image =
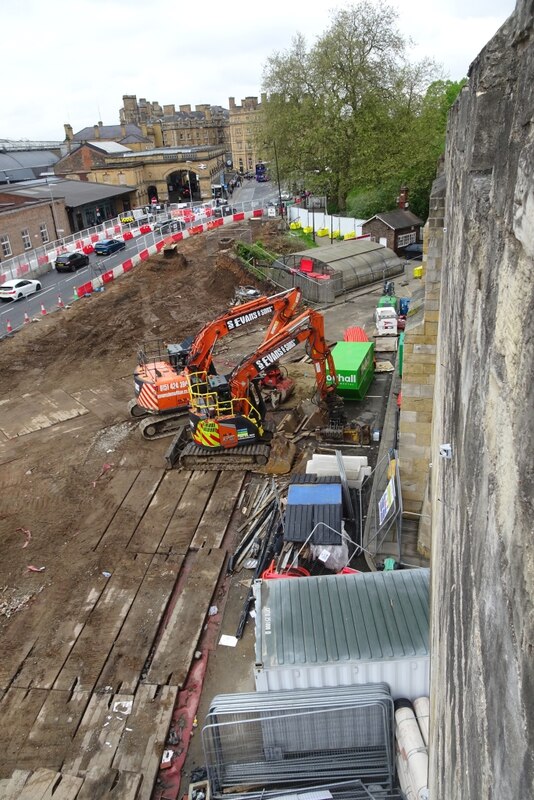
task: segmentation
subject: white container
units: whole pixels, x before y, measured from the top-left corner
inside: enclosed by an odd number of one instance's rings
[[[335,575],[276,581],[255,581],[254,588],[256,603],[256,652],[254,673],[257,691],[270,691],[342,686],[384,682],[389,685],[393,698],[405,697],[412,700],[428,693],[429,681],[428,623],[429,618],[428,595],[429,572],[426,568],[351,575]]]

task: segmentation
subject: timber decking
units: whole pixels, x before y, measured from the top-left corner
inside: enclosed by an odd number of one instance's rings
[[[48,572],[43,591],[10,622],[2,641],[3,656],[0,668],[0,797],[30,800],[149,800],[158,771],[178,692],[186,679],[227,554],[222,545],[245,475],[115,467],[95,482],[95,506],[80,520],[80,530]],[[79,565],[70,572],[62,566],[71,561]]]

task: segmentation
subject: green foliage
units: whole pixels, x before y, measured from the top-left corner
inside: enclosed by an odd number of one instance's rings
[[[349,209],[361,218],[392,208],[401,186],[408,185],[412,210],[424,216],[429,192],[444,145],[447,113],[464,83],[438,80],[439,70],[431,60],[410,65],[407,55],[407,43],[396,27],[397,12],[385,3],[379,6],[364,1],[333,12],[330,26],[309,50],[302,35],[295,37],[289,50],[271,55],[264,68],[263,89],[268,94],[257,142],[263,158],[271,162],[273,175],[277,163],[280,180],[287,185],[327,195],[332,210]]]
[[[296,238],[301,240],[303,244],[306,248],[311,248],[318,247],[318,244],[314,240],[313,233],[306,233],[301,229],[292,230],[288,235],[294,240]]]
[[[240,257],[250,263],[259,261],[259,262],[271,264],[277,259],[276,255],[269,252],[264,248],[261,242],[251,243],[237,242],[235,246],[236,252]]]

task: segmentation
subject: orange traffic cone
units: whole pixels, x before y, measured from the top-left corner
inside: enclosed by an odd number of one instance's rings
[[[13,331],[13,329],[9,319],[8,319],[6,323],[6,325],[7,335],[11,335]]]
[[[65,306],[62,300],[61,296],[58,296],[58,307],[61,308],[65,308]]]
[[[41,315],[43,316],[47,315],[47,312],[44,306],[44,304],[41,304]]]
[[[28,312],[25,312],[24,317],[24,324],[27,324],[31,322],[31,320],[29,316]]]

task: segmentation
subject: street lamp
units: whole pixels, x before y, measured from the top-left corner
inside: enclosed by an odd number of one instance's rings
[[[51,186],[48,179],[50,177],[55,177],[55,173],[51,172],[40,173],[40,177],[45,177],[46,181],[46,184],[50,194],[51,207],[51,211],[55,230],[56,241],[59,240],[59,231],[64,232],[63,230],[58,228],[55,211],[54,203],[54,199]]]
[[[277,180],[279,200],[279,210],[281,215],[283,216],[283,209],[281,193],[280,175],[279,170],[277,151],[276,144],[275,140],[273,138],[273,147],[275,160],[275,164],[277,176]]]
[[[190,204],[192,205],[193,201],[191,185],[190,176],[190,171],[188,168],[187,173],[187,179],[188,183],[190,200]],[[190,160],[186,161],[186,164],[193,163]]]

